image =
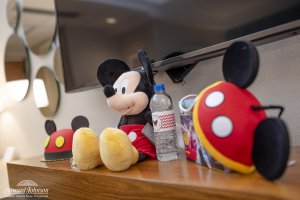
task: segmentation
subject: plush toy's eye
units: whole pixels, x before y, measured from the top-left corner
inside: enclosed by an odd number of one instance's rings
[[[125,78],[122,82],[122,87],[121,91],[122,89],[122,94],[125,94],[126,92],[126,90],[128,86],[128,80],[126,79]]]
[[[126,88],[124,87],[122,87],[122,94],[125,94],[126,90]]]
[[[117,88],[114,88],[115,93],[117,93]]]

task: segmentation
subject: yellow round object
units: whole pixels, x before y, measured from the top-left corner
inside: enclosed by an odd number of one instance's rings
[[[50,137],[48,136],[45,141],[44,144],[44,148],[47,148],[50,142]]]
[[[59,136],[58,138],[57,136],[55,143],[56,147],[61,148],[64,144],[65,141],[63,136]]]

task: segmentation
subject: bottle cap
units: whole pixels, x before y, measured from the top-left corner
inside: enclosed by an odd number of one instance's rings
[[[165,91],[165,87],[164,84],[156,84],[158,85],[154,85],[154,92],[161,91]]]

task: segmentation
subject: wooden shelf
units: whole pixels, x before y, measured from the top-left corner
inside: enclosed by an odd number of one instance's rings
[[[185,160],[168,162],[148,161],[138,164],[123,172],[111,172],[103,166],[87,171],[81,171],[76,168],[72,168],[69,161],[47,162],[40,162],[40,157],[27,159],[13,162],[7,164],[10,188],[15,188],[20,181],[25,180],[31,180],[37,183],[40,187],[49,188],[49,199],[113,199],[111,198],[126,199],[132,198],[139,199],[240,199],[300,199],[300,172],[299,163],[289,167],[284,175],[280,180],[273,182],[265,180],[256,173],[248,175],[242,175],[235,173],[225,174],[222,172],[209,169]],[[300,147],[293,147],[291,159],[300,161]]]

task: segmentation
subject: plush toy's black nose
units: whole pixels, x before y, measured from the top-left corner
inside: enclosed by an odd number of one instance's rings
[[[113,87],[110,85],[106,85],[104,88],[104,95],[108,98],[114,95],[115,95],[115,91]]]

